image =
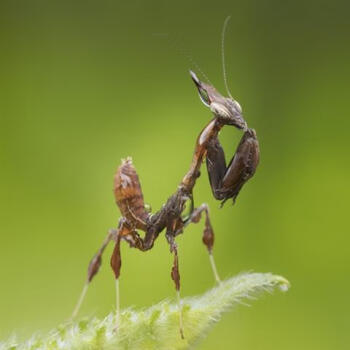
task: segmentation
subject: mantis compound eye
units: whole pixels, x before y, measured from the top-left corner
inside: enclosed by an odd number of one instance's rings
[[[190,71],[190,74],[192,79],[198,90],[201,101],[208,107],[210,106],[211,102],[207,91],[203,86],[204,84],[198,78],[194,72]]]
[[[210,101],[207,91],[201,87],[198,88],[200,98],[203,103],[208,107],[210,106]]]

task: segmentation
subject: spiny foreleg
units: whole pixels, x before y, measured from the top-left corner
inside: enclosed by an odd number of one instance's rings
[[[211,139],[207,147],[207,151],[206,160],[210,183],[214,197],[224,202],[230,198],[235,200],[244,184],[254,175],[259,162],[259,146],[255,131],[252,129],[247,129],[244,134],[228,166],[226,166],[225,155],[222,147],[218,139],[216,138]]]

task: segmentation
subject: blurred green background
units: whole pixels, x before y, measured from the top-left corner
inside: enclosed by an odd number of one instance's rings
[[[253,303],[253,308],[239,307],[221,321],[198,348],[207,349],[348,349],[350,342],[349,264],[349,125],[350,30],[348,2],[344,1],[162,1],[1,1],[0,10],[0,78],[0,338],[6,338],[14,332],[25,338],[35,331],[50,329],[69,317],[85,279],[87,263],[105,236],[107,229],[116,225],[119,215],[112,193],[113,175],[122,157],[132,156],[140,176],[146,200],[156,211],[174,190],[189,166],[196,136],[212,115],[200,102],[188,72],[189,67],[199,72],[185,55],[190,54],[218,89],[224,92],[220,52],[220,33],[225,16],[232,15],[226,41],[228,79],[233,96],[241,103],[247,122],[257,131],[261,147],[261,162],[255,177],[245,186],[233,208],[229,203],[222,210],[211,194],[205,170],[194,192],[196,203],[209,202],[217,239],[214,251],[221,276],[226,277],[249,270],[282,274],[292,282],[292,288],[288,294],[278,294]],[[123,264],[121,282],[121,305],[143,307],[175,295],[170,273],[172,259],[163,236],[152,251],[144,253],[122,246]],[[201,243],[202,224],[191,226],[179,240],[182,296],[201,293],[214,284],[205,248]],[[102,270],[91,287],[80,314],[104,316],[114,306],[114,280],[109,265],[109,248]],[[220,136],[228,157],[232,155],[242,133],[227,127]]]

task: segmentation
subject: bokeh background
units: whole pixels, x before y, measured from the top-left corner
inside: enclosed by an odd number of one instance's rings
[[[233,96],[240,102],[249,125],[257,130],[261,147],[261,162],[255,177],[245,186],[233,208],[229,203],[222,210],[212,197],[205,170],[194,192],[196,203],[209,202],[216,235],[215,253],[220,274],[225,277],[249,270],[282,274],[292,282],[292,288],[288,294],[276,293],[254,303],[252,308],[240,307],[224,317],[198,348],[207,349],[348,349],[350,343],[349,304],[349,125],[350,30],[348,2],[344,1],[147,1],[1,1],[0,18],[0,168],[0,338],[6,338],[14,332],[23,339],[38,330],[47,331],[66,319],[71,312],[85,279],[87,263],[105,236],[107,229],[116,225],[119,215],[112,193],[112,178],[121,158],[131,155],[140,175],[146,200],[156,211],[175,189],[189,165],[196,136],[212,115],[200,102],[188,73],[189,68],[198,71],[187,55],[192,57],[220,91],[224,91],[220,52],[220,33],[225,16],[232,15],[226,38],[228,80]],[[152,251],[144,253],[122,246],[123,264],[121,281],[122,305],[144,307],[174,295],[173,285],[169,275],[172,261],[165,239],[161,237]],[[205,249],[201,242],[202,225],[193,225],[179,239],[183,296],[201,293],[214,285]],[[109,248],[102,270],[91,287],[80,315],[104,316],[114,306],[114,279],[108,263]],[[220,136],[228,157],[232,155],[241,135],[236,129],[226,128]]]

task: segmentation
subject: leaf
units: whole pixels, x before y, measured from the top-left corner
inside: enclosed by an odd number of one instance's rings
[[[112,312],[102,320],[95,318],[62,325],[45,336],[36,335],[22,344],[17,344],[13,338],[4,343],[0,343],[0,350],[14,349],[18,350],[41,349],[45,350],[66,349],[87,349],[91,350],[112,349],[176,350],[193,348],[203,338],[207,335],[214,323],[219,321],[222,314],[237,304],[242,304],[244,299],[251,299],[261,292],[270,291],[277,287],[283,291],[289,290],[289,282],[282,277],[268,273],[246,273],[226,280],[202,295],[182,299],[183,310],[184,330],[185,339],[181,339],[179,331],[179,314],[177,306],[174,302],[164,301],[144,310],[127,309],[121,312],[119,331],[115,332],[115,317]]]

